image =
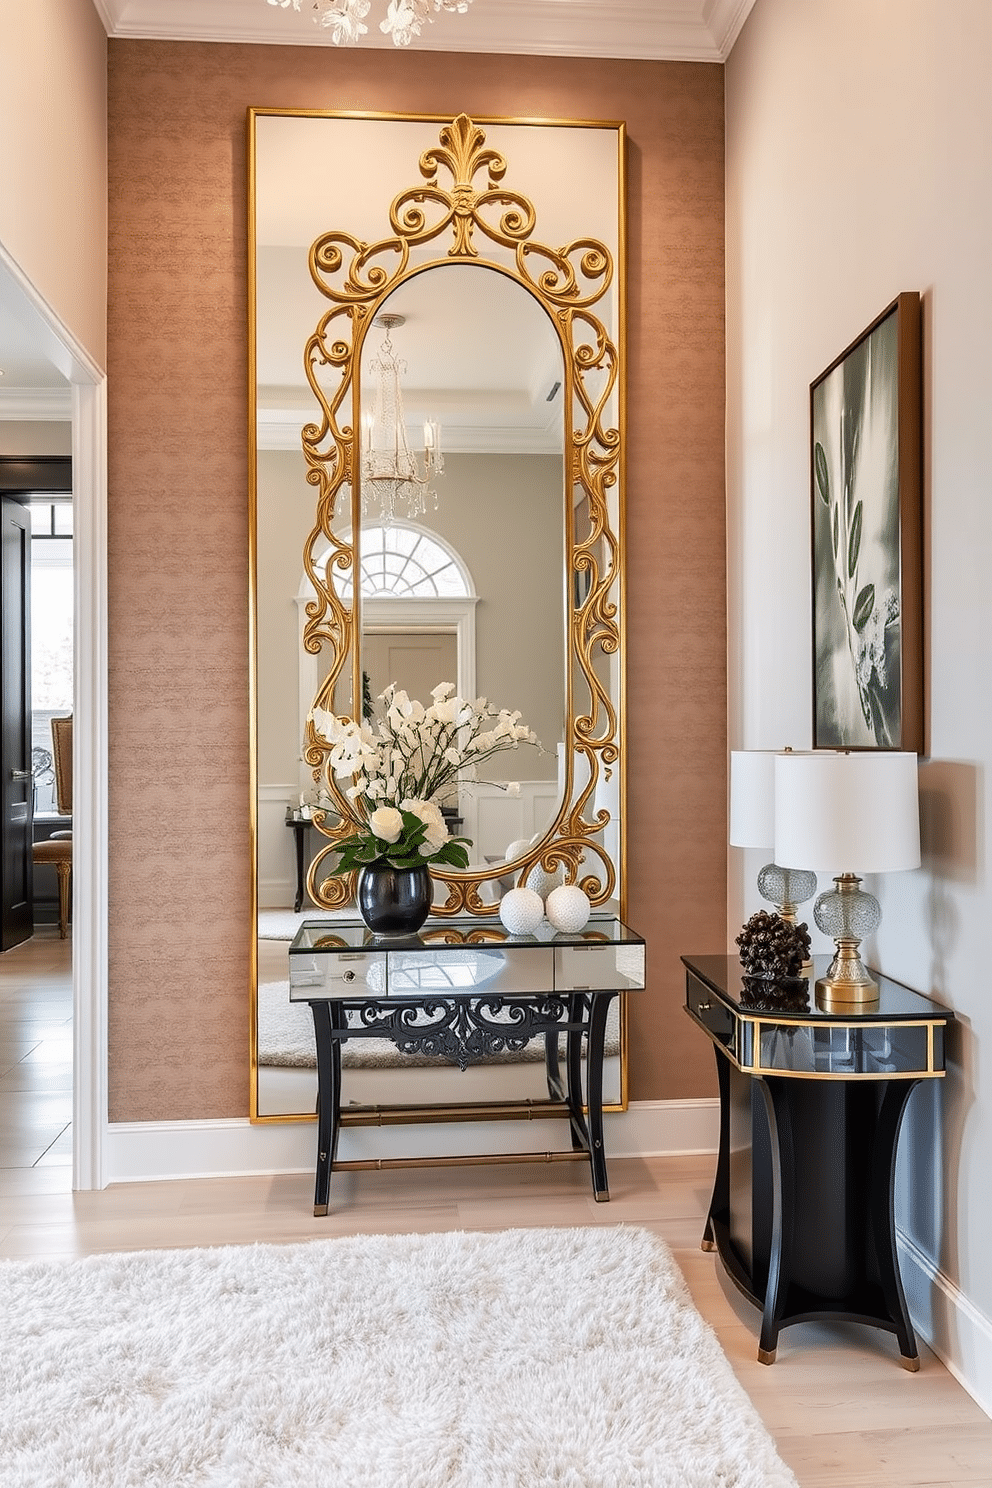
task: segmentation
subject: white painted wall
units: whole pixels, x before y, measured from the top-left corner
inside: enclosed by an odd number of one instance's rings
[[[24,0],[0,0],[0,243],[60,321],[99,367],[106,364],[107,210],[107,36],[91,0],[49,0],[25,5]]]
[[[940,1351],[984,1406],[992,1412],[992,1273],[987,1266],[992,1217],[992,1017],[987,971],[992,904],[988,869],[992,724],[989,658],[992,612],[989,428],[992,409],[992,93],[988,85],[992,7],[984,0],[758,0],[727,65],[728,497],[730,680],[730,743],[737,748],[810,747],[810,658],[808,385],[901,290],[920,290],[924,298],[925,464],[925,586],[929,760],[923,767],[925,860],[922,870],[875,881],[885,916],[870,958],[888,973],[954,1007],[959,1020],[951,1041],[951,1070],[942,1090],[918,1089],[910,1104],[896,1207],[908,1241],[904,1280]],[[760,905],[753,883],[758,861],[734,851],[731,866],[728,936]]]

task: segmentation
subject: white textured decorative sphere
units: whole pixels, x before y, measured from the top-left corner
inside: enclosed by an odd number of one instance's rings
[[[501,897],[499,908],[499,916],[504,927],[512,934],[532,934],[544,918],[544,906],[540,895],[533,890],[525,887],[512,888]]]
[[[589,919],[591,907],[589,899],[583,890],[575,885],[561,885],[549,894],[546,904],[546,916],[556,930],[566,933],[576,933],[583,928]]]
[[[532,889],[544,899],[557,887],[563,883],[564,875],[564,868],[560,866],[556,869],[550,872],[538,864],[529,872],[525,881],[527,887]]]

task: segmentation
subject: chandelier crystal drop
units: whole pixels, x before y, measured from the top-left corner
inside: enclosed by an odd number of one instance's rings
[[[428,501],[437,509],[438,501],[432,481],[444,471],[438,423],[432,419],[425,420],[422,465],[408,447],[400,378],[406,364],[396,357],[391,338],[391,329],[404,323],[405,317],[383,313],[373,323],[384,328],[385,334],[378,356],[368,366],[375,383],[372,411],[362,419],[361,501],[363,517],[373,513],[377,503],[379,520],[387,526],[396,518],[398,506],[403,508],[402,515],[412,520],[426,513]]]
[[[389,0],[386,16],[379,28],[384,34],[391,35],[395,46],[408,46],[415,37],[419,37],[425,23],[433,21],[435,14],[442,11],[465,14],[472,0]],[[371,9],[371,0],[305,0],[312,8],[314,24],[330,30],[332,42],[337,45],[354,45],[369,31],[362,22]],[[268,4],[284,9],[291,7],[297,12],[301,11],[304,0],[268,0]]]

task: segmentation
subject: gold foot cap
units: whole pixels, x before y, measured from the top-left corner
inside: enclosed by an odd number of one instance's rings
[[[700,1243],[700,1249],[705,1252],[712,1252],[716,1251],[717,1247],[715,1242],[709,1239],[704,1238]]]
[[[903,1368],[909,1372],[914,1373],[919,1372],[920,1368],[920,1360],[919,1356],[900,1356],[900,1362]]]
[[[767,1350],[759,1348],[757,1352],[757,1358],[759,1362],[765,1365],[770,1365],[774,1363],[776,1358],[777,1349]]]
[[[610,1197],[608,1190],[596,1191],[594,1195],[596,1202],[608,1202]]]
[[[324,1204],[322,1205],[314,1205],[314,1217],[325,1217],[328,1213],[328,1204]]]

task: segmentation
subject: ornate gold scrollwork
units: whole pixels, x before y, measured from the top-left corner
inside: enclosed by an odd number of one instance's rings
[[[601,841],[610,813],[593,810],[597,784],[620,765],[619,715],[594,663],[619,652],[620,537],[610,517],[608,495],[617,482],[621,450],[620,430],[603,422],[619,376],[617,347],[593,309],[612,286],[615,269],[610,249],[593,238],[581,238],[556,249],[533,238],[538,216],[531,200],[503,184],[508,162],[473,121],[463,114],[440,129],[439,144],[423,152],[418,166],[424,180],[396,195],[388,212],[392,235],[368,244],[343,231],[323,233],[312,245],[308,261],[313,282],[331,304],[306,345],[305,371],[322,416],[301,431],[308,480],[318,491],[315,525],[304,548],[304,564],[317,596],[307,605],[303,644],[312,654],[327,649],[331,663],[313,704],[332,711],[335,684],[351,658],[353,698],[360,698],[358,563],[354,542],[335,535],[333,520],[345,498],[350,502],[351,532],[358,533],[358,374],[364,337],[388,295],[414,274],[442,263],[484,264],[515,279],[539,301],[555,326],[563,350],[566,469],[566,533],[572,577],[581,580],[582,598],[570,615],[564,791],[558,814],[541,841],[518,862],[454,874],[432,870],[449,891],[434,915],[495,914],[479,895],[479,884],[511,871],[521,883],[536,864],[551,872],[563,866],[567,881],[579,883],[594,905],[607,901],[617,890],[617,867]],[[329,840],[311,862],[307,889],[315,903],[331,908],[343,904],[353,892],[350,879],[326,877],[334,839],[351,829],[315,816],[315,825]],[[348,807],[326,765],[330,748],[310,722],[303,756],[344,814]],[[451,235],[446,258],[411,263],[411,250],[447,234]],[[578,678],[588,687],[589,709],[574,717],[573,701]],[[588,532],[577,537],[573,507],[578,499],[588,512]],[[341,601],[333,576],[351,579],[351,603]],[[492,257],[483,256],[477,236],[495,245]],[[576,792],[577,760],[583,761],[583,787]],[[450,187],[440,184],[442,171],[451,176]]]

